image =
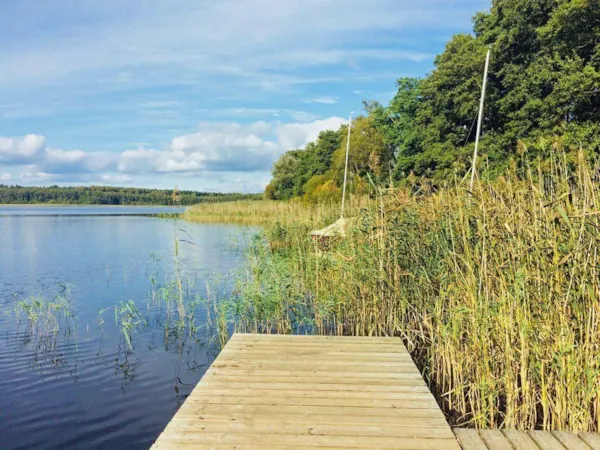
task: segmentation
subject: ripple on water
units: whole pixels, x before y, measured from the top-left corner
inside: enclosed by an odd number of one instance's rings
[[[186,271],[195,283],[195,289],[203,289],[216,272],[221,280],[240,266],[243,256],[239,249],[232,251],[229,242],[232,233],[244,231],[238,227],[217,225],[192,225],[144,217],[103,217],[99,218],[21,217],[12,216],[9,220],[0,219],[0,371],[0,449],[5,450],[38,448],[49,449],[80,448],[148,448],[201,377],[213,357],[204,341],[198,343],[164,331],[164,305],[151,303],[151,275],[157,285],[169,283],[173,269],[174,243],[177,230],[186,227],[194,244],[181,243],[179,250],[186,260]],[[18,302],[38,295],[51,300],[66,284],[70,285],[70,307],[75,316],[69,333],[59,333],[54,340],[39,339],[27,331],[25,320],[17,327],[14,312]],[[148,325],[132,334],[133,351],[129,350],[114,319],[114,306],[131,300],[136,303]],[[201,322],[203,312],[199,310],[196,319]]]

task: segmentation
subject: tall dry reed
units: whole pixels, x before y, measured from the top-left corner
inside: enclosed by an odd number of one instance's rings
[[[319,226],[328,224],[337,219],[340,213],[340,208],[338,204],[329,202],[314,204],[306,204],[299,201],[281,202],[266,200],[240,200],[240,201],[217,203],[204,203],[188,207],[183,215],[184,219],[192,222],[215,223],[234,223],[250,225],[263,225],[268,226],[278,223],[282,225],[296,225]],[[357,197],[350,201],[348,207],[350,211],[355,213],[368,204],[368,199],[364,197]]]
[[[238,329],[265,332],[401,336],[453,424],[528,429],[600,430],[600,179],[581,156],[575,163],[559,158],[543,165],[513,169],[494,182],[480,182],[472,194],[459,185],[427,196],[417,196],[401,189],[379,195],[356,213],[347,237],[330,243],[325,250],[308,236],[313,213],[307,208],[307,217],[301,218],[301,205],[274,204],[269,221],[279,222],[278,230],[267,227],[264,234],[267,240],[274,235],[288,243],[274,250],[259,239],[249,253],[247,271],[233,299],[222,305],[221,314]],[[278,217],[278,211],[300,221],[300,226],[288,217]]]

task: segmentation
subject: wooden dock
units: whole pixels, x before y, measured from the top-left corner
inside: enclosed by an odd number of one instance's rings
[[[456,439],[400,338],[364,338],[235,334],[228,343],[155,443],[153,449],[271,449],[344,448],[461,450]]]
[[[163,449],[395,449],[481,450],[600,450],[600,435],[589,433],[495,430],[451,429],[400,339],[392,338],[369,338],[235,334],[228,343],[152,447],[156,450]]]

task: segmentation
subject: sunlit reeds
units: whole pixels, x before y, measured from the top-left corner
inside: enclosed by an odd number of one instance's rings
[[[570,162],[560,157],[531,168],[524,163],[492,182],[482,181],[471,194],[461,184],[423,197],[404,190],[388,190],[354,213],[354,220],[346,238],[331,242],[325,251],[309,237],[309,228],[322,225],[310,207],[304,219],[302,204],[273,205],[268,222],[262,240],[257,240],[249,252],[247,270],[233,298],[221,305],[222,320],[243,331],[401,336],[453,424],[483,427],[530,428],[600,431],[600,178],[581,155]],[[274,248],[268,245],[269,236],[288,243]]]
[[[284,225],[301,225],[312,226],[329,224],[339,218],[340,209],[338,204],[329,202],[314,204],[305,204],[299,201],[281,202],[266,200],[256,200],[252,201],[241,201],[205,204],[200,204],[189,207],[183,215],[184,220],[196,222],[211,223],[233,223],[249,225],[272,225],[276,223]],[[369,203],[367,197],[354,197],[347,208],[354,212]]]

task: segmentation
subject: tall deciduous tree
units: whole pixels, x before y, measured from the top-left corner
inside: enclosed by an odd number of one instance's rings
[[[282,155],[274,165],[272,172],[273,178],[266,192],[268,197],[279,200],[285,200],[294,197],[294,187],[299,173],[300,161],[303,152],[300,150],[291,150]]]
[[[597,0],[495,0],[490,11],[474,16],[474,35],[456,35],[448,44],[444,52],[436,58],[434,71],[421,83],[419,104],[413,129],[416,139],[398,158],[397,173],[406,175],[410,170],[419,175],[443,179],[453,172],[466,172],[474,138],[472,125],[477,112],[485,52],[491,45],[492,57],[484,117],[483,151],[490,159],[492,170],[500,170],[516,151],[519,140],[528,142],[533,150],[543,137],[560,136],[565,144],[595,150],[600,148],[600,5]]]
[[[354,120],[351,132],[348,170],[357,176],[363,177],[368,173],[380,179],[385,179],[388,175],[392,165],[393,155],[393,149],[385,141],[384,136],[377,127],[373,117],[369,116],[365,117],[359,117]],[[333,173],[336,181],[340,184],[343,179],[347,141],[347,127],[344,127],[340,132],[344,136],[338,149],[334,152],[332,164]]]

